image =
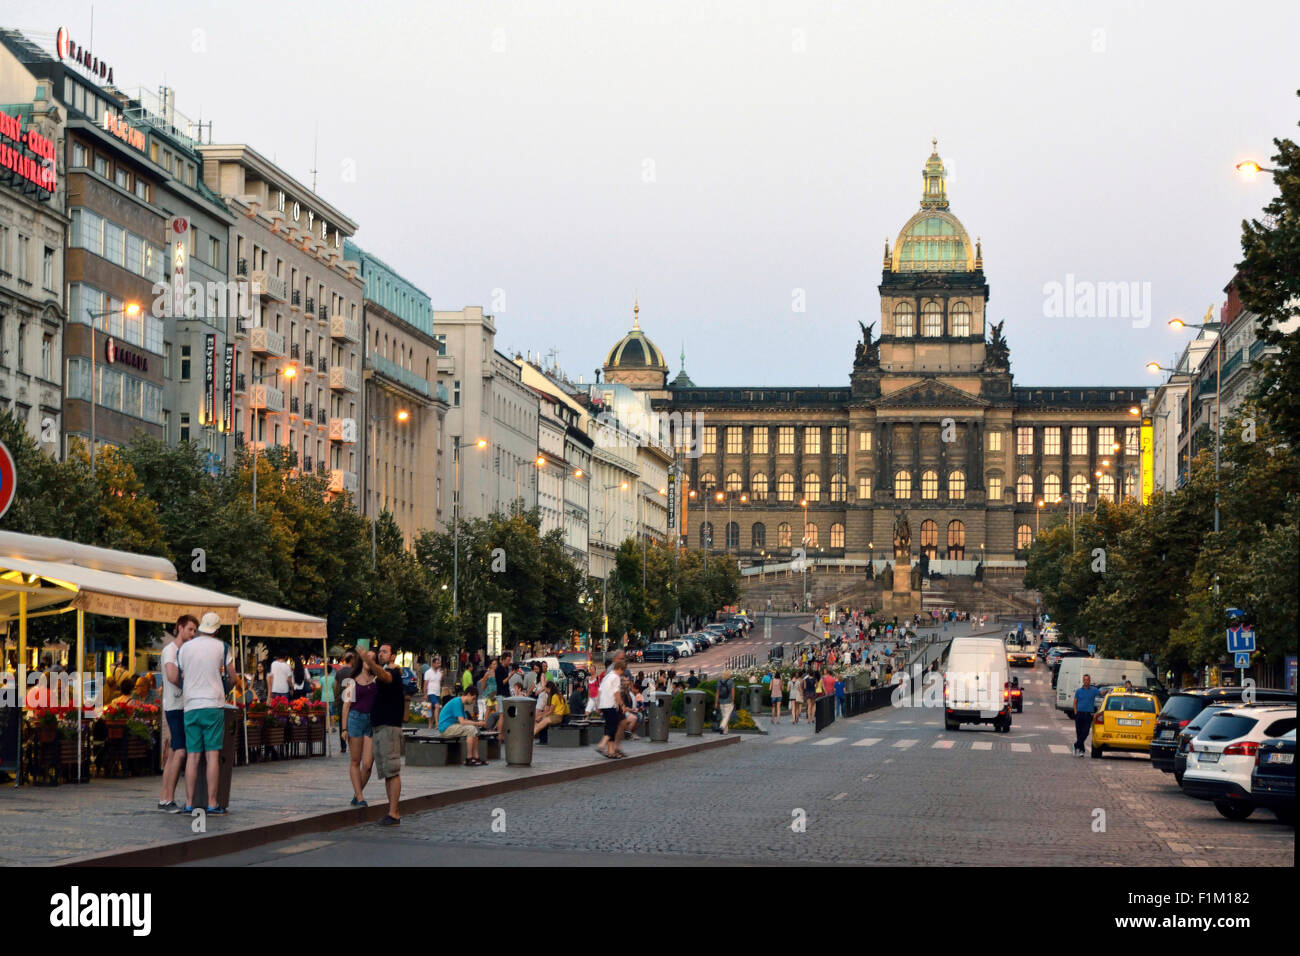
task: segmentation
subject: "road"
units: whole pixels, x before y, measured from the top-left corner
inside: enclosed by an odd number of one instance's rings
[[[792,728],[787,717],[765,737],[751,736],[726,750],[409,816],[393,831],[364,825],[206,861],[206,865],[580,865],[607,861],[616,853],[619,865],[824,864],[872,865],[1291,866],[1294,858],[1294,831],[1261,810],[1244,823],[1223,820],[1209,803],[1184,798],[1170,775],[1156,771],[1142,755],[1110,755],[1098,760],[1070,756],[1073,725],[1051,707],[1050,678],[1042,667],[1021,671],[1027,705],[1005,736],[986,727],[944,731],[941,710],[895,707],[836,722],[817,736],[805,722]],[[797,640],[790,625],[781,626],[779,639]],[[714,650],[739,649],[737,641]]]

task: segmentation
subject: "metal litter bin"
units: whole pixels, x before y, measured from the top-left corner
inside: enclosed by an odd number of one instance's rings
[[[503,735],[505,756],[508,765],[530,765],[533,751],[533,731],[536,700],[530,697],[509,697],[501,700],[501,710],[502,718],[498,723]]]
[[[760,683],[749,685],[748,704],[747,709],[751,715],[756,715],[762,712],[763,703],[762,702],[764,686]]]
[[[236,743],[239,723],[241,718],[239,709],[227,704],[224,708],[224,729],[219,768],[217,800],[215,804],[210,802],[208,796],[206,765],[206,755],[200,755],[196,777],[195,795],[193,806],[198,807],[218,806],[229,807],[233,767],[236,759]]]
[[[704,691],[696,690],[689,690],[684,693],[685,722],[687,736],[703,736],[706,708],[708,696]]]
[[[657,692],[650,703],[648,723],[649,737],[652,742],[668,742],[669,736],[672,695],[664,692]]]

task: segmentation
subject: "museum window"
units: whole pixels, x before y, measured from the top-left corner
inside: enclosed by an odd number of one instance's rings
[[[729,493],[743,491],[743,479],[739,473],[733,472],[727,475],[725,483],[725,490]]]
[[[922,321],[922,337],[943,337],[943,323],[942,306],[936,302],[928,302],[923,306]]]
[[[1139,430],[1137,427],[1129,427],[1124,429],[1124,442],[1126,455],[1137,455],[1140,453]]]
[[[1071,456],[1084,457],[1088,456],[1088,429],[1085,427],[1076,427],[1071,429],[1071,441],[1070,450]]]
[[[726,450],[727,454],[741,454],[743,450],[743,430],[739,427],[730,427],[726,429]]]
[[[951,328],[951,335],[959,337],[969,336],[971,332],[971,314],[969,306],[961,301],[952,306],[950,314]]]
[[[735,522],[729,522],[726,526],[726,546],[728,550],[735,548],[739,549],[739,525]]]
[[[1124,497],[1134,497],[1136,494],[1136,474],[1131,471],[1124,476]]]
[[[922,473],[921,480],[921,498],[924,500],[935,500],[938,496],[938,473],[932,470],[927,470]]]
[[[1016,489],[1016,497],[1018,503],[1029,503],[1033,501],[1033,479],[1031,475],[1027,474],[1022,474],[1017,478]]]
[[[778,454],[785,455],[792,455],[795,451],[795,429],[791,426],[783,426],[778,428]]]
[[[909,337],[913,335],[914,325],[914,313],[913,306],[909,303],[904,302],[895,307],[894,318],[895,335],[901,337]]]
[[[938,537],[938,527],[935,521],[927,519],[921,523],[919,541],[921,553],[926,554],[932,561],[937,557]]]
[[[843,455],[847,453],[847,427],[836,426],[830,429],[830,436],[831,442],[830,453],[833,455]]]
[[[700,547],[706,549],[711,547],[712,541],[713,528],[711,522],[705,522],[700,525]]]
[[[768,478],[766,473],[755,473],[752,479],[751,486],[751,494],[757,501],[766,498],[768,490]]]
[[[716,477],[711,473],[704,473],[700,479],[700,489],[705,492],[712,491],[716,486]]]
[[[1071,495],[1074,502],[1081,503],[1086,502],[1088,487],[1087,479],[1082,475],[1076,474],[1071,479]]]
[[[1097,453],[1098,457],[1108,457],[1117,452],[1115,445],[1115,427],[1107,426],[1097,428]]]
[[[1033,530],[1030,525],[1024,524],[1017,527],[1017,543],[1016,545],[1018,550],[1025,550],[1031,546],[1033,538]]]
[[[803,486],[804,496],[808,501],[816,501],[820,500],[820,492],[821,488],[819,475],[815,473],[805,474]]]
[[[1115,500],[1115,482],[1113,476],[1109,474],[1103,474],[1098,480],[1098,495],[1099,499],[1103,498],[1112,502]]]
[[[1061,452],[1061,427],[1052,426],[1044,428],[1043,437],[1043,455],[1059,456]]]
[[[958,520],[949,522],[947,537],[947,558],[954,560],[964,560],[965,540],[965,530],[964,523]]]
[[[872,432],[866,428],[858,432],[858,452],[870,452],[872,448]]]
[[[752,525],[751,536],[751,544],[752,550],[758,550],[766,548],[766,529],[763,523],[759,522]]]
[[[832,476],[830,488],[830,500],[835,501],[843,501],[846,499],[847,481],[845,476],[839,474]]]
[[[1020,427],[1016,429],[1017,454],[1023,456],[1033,455],[1033,431],[1032,427]]]
[[[814,548],[819,547],[819,537],[818,526],[814,523],[810,522],[805,525],[805,530],[803,542],[805,548]]]
[[[837,522],[831,524],[830,531],[830,547],[833,549],[843,549],[845,545],[845,538],[844,525]]]
[[[706,454],[714,454],[717,450],[717,426],[706,426],[703,428],[702,441],[702,451]]]
[[[1061,481],[1059,475],[1053,474],[1047,474],[1043,480],[1043,498],[1046,503],[1054,503],[1059,501],[1061,497]]]
[[[987,502],[990,504],[1000,504],[1002,497],[1002,478],[998,476],[989,475],[986,480],[987,492]]]
[[[948,494],[950,499],[958,501],[964,500],[966,487],[964,471],[956,470],[950,473],[948,481]]]
[[[760,427],[754,427],[751,432],[752,453],[758,455],[764,455],[768,454],[768,429],[765,425]]]
[[[988,433],[988,452],[1001,452],[1002,448],[1002,433],[998,430],[993,430]]]
[[[898,500],[908,500],[911,496],[911,476],[909,472],[905,471],[898,471],[894,477],[894,497]]]
[[[819,455],[821,452],[821,429],[816,426],[810,426],[805,428],[804,437],[804,455]]]
[[[857,496],[859,501],[870,501],[872,496],[871,491],[871,478],[867,476],[858,476],[858,489]]]
[[[791,547],[791,525],[787,522],[781,522],[778,526],[778,547],[787,549]]]

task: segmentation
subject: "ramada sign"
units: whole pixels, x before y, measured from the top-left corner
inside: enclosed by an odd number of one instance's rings
[[[71,60],[81,66],[92,75],[110,84],[114,83],[113,69],[93,55],[84,47],[72,41],[66,27],[59,27],[56,36],[56,48],[60,60]]]
[[[120,364],[129,366],[144,372],[148,372],[148,358],[143,355],[119,348],[114,339],[110,336],[105,343],[105,359],[110,364]]]

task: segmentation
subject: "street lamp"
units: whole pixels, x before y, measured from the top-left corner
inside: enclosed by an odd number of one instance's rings
[[[126,304],[124,308],[99,311],[94,311],[88,308],[87,313],[90,319],[91,339],[91,364],[92,368],[91,381],[90,436],[90,455],[91,477],[95,477],[96,457],[96,424],[97,382],[96,329],[95,320],[120,313],[133,318],[140,314],[140,307],[138,303],[132,302]]]
[[[372,565],[372,571],[376,566],[376,529],[378,513],[377,432],[377,425],[381,419],[372,413],[370,417],[371,429],[372,463],[371,481],[375,488],[368,488],[372,502],[370,510]],[[393,416],[398,423],[406,423],[410,418],[410,412],[402,408]]]
[[[1035,537],[1037,537],[1039,533],[1039,527],[1041,511],[1044,505],[1044,500],[1040,499],[1036,502],[1035,527]]]
[[[1261,166],[1256,162],[1252,160],[1247,160],[1236,164],[1235,168],[1249,181],[1253,180],[1254,176],[1260,172],[1266,172],[1272,174],[1276,174],[1278,170]]]
[[[801,531],[801,545],[805,553],[801,561],[801,598],[806,610],[808,603],[807,581],[806,577],[808,560],[806,551],[809,539],[808,532],[807,511],[808,501],[805,497],[800,502],[803,512],[803,523]]]
[[[253,413],[254,432],[252,445],[253,449],[252,476],[252,509],[256,514],[257,506],[257,489],[258,467],[257,456],[258,450],[256,425],[258,421],[256,409],[250,409]],[[260,375],[251,375],[252,383],[255,384],[269,378],[274,378],[277,382],[281,371],[278,367],[272,374],[264,373]],[[295,377],[297,371],[295,366],[291,365],[283,369],[284,376],[290,380]]]
[[[453,445],[455,468],[456,495],[453,510],[454,545],[452,594],[453,600],[453,619],[458,621],[458,575],[459,513],[461,501],[460,462],[460,448],[473,446],[482,449],[488,448],[488,440],[480,438],[474,441],[461,441],[458,437],[453,440]]]
[[[629,484],[626,480],[603,486],[604,520],[601,535],[601,541],[607,551],[610,550],[607,534],[609,524],[613,517],[609,514],[608,501],[608,492],[613,489],[628,490]],[[603,631],[602,654],[607,652],[608,644],[607,587],[611,565],[607,557],[602,580],[602,627]],[[544,463],[544,459],[539,458],[539,464]]]

